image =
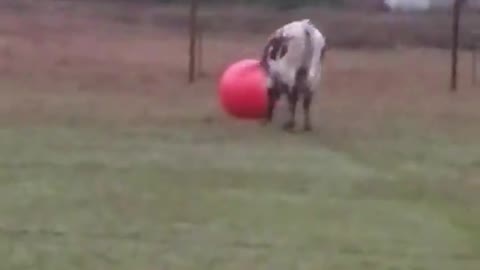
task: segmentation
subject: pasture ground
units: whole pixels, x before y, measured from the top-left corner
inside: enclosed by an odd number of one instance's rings
[[[215,80],[224,65],[235,59],[255,56],[263,38],[246,35],[236,39],[225,35],[208,38],[205,44],[205,77],[192,87],[185,83],[186,41],[184,36],[153,27],[136,27],[69,17],[61,25],[50,16],[24,17],[2,14],[0,18],[0,199],[0,259],[3,269],[279,269],[366,269],[386,269],[477,270],[480,266],[480,129],[480,89],[470,86],[468,54],[461,54],[461,91],[455,94],[447,92],[449,59],[446,51],[423,49],[353,51],[334,50],[328,55],[324,86],[314,105],[315,130],[311,133],[284,134],[278,125],[263,128],[256,123],[234,121],[221,113],[215,98]]]

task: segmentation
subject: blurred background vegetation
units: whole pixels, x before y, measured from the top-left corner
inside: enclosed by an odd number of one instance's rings
[[[202,4],[209,5],[241,5],[239,4],[248,5],[252,5],[270,7],[285,10],[298,8],[308,6],[320,6],[339,7],[346,6],[355,1],[349,0],[232,0],[228,1],[222,0],[199,0]],[[167,4],[182,4],[189,3],[191,0],[127,0],[122,0],[124,1],[139,2],[144,1],[149,2],[153,2]],[[367,0],[363,2],[383,2],[380,0]]]

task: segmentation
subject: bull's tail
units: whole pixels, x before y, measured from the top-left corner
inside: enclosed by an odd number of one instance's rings
[[[304,30],[304,50],[303,59],[302,64],[303,62],[303,67],[307,70],[309,70],[312,57],[313,57],[314,47],[312,39],[312,35],[310,31],[310,23],[308,20],[307,24],[308,23]]]

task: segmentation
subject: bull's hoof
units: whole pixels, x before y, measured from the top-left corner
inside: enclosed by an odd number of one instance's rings
[[[289,121],[287,122],[283,125],[283,129],[287,131],[292,131],[295,127],[295,122],[293,121]]]
[[[305,124],[303,129],[305,132],[309,132],[313,130],[311,125],[309,124]]]
[[[271,120],[269,119],[263,119],[259,121],[260,125],[263,126],[269,125],[271,122]]]

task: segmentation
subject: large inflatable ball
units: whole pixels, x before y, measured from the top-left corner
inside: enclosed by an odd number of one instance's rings
[[[268,98],[266,88],[266,75],[264,71],[260,66],[258,60],[250,59],[246,59],[234,63],[228,66],[221,76],[218,87],[218,91],[220,102],[224,110],[229,114],[235,117],[245,119],[256,119],[264,117],[266,114]]]

